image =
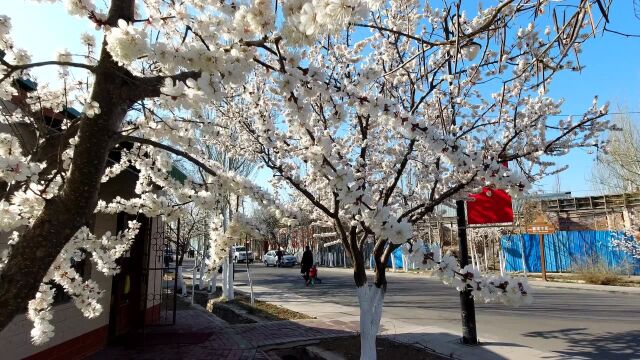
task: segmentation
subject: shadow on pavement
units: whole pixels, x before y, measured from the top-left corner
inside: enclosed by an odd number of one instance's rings
[[[458,358],[479,360],[490,359],[494,360],[509,359],[499,354],[509,352],[513,353],[515,349],[528,349],[527,347],[519,344],[504,342],[483,342],[477,346],[473,346],[463,345],[459,336],[448,333],[439,332],[429,333],[406,333],[382,336],[395,341],[414,346],[429,351],[437,353],[450,358]]]
[[[589,359],[605,359],[609,360],[620,359],[640,359],[640,330],[621,332],[606,332],[598,334],[592,334],[588,333],[586,328],[566,328],[550,331],[535,331],[523,334],[526,336],[544,339],[559,339],[564,341],[568,344],[565,350],[555,351],[570,358]]]

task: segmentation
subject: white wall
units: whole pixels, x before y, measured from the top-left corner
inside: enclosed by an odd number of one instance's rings
[[[95,269],[94,265],[90,263],[86,268],[88,277],[95,281],[104,292],[103,297],[99,300],[104,310],[99,317],[92,319],[86,319],[74,304],[72,300],[53,307],[53,318],[52,323],[55,328],[55,336],[46,344],[39,346],[31,345],[30,333],[33,323],[23,314],[18,314],[0,334],[0,358],[4,360],[20,359],[42,351],[91,331],[107,325],[109,317],[112,277],[108,277]],[[95,228],[95,233],[100,234],[107,230],[114,232],[116,228],[116,216],[101,215],[96,217]],[[7,244],[3,240],[0,244]]]
[[[39,346],[31,345],[30,334],[32,324],[25,314],[18,314],[0,334],[0,360],[20,359],[32,355],[79,336],[107,325],[109,321],[109,315],[111,295],[112,277],[107,276],[96,270],[94,264],[88,264],[85,279],[93,279],[104,292],[103,297],[99,300],[104,310],[99,317],[92,319],[86,319],[71,301],[54,306],[52,323],[55,328],[55,336],[46,344]],[[130,188],[130,192],[124,193],[133,193],[133,188],[135,181],[133,174],[129,173],[118,176],[102,186],[100,198],[107,200],[112,198],[117,194],[122,194],[124,189]],[[101,235],[108,231],[115,233],[117,229],[117,215],[96,214],[95,219],[93,233],[97,235]],[[7,247],[6,234],[0,234],[0,251]]]

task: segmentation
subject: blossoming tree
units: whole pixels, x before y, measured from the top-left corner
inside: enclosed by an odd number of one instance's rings
[[[210,36],[218,49],[212,52],[203,45],[199,37],[183,38],[182,32],[189,27],[187,8],[180,5],[165,6],[161,1],[116,0],[98,6],[89,0],[69,0],[66,4],[71,15],[85,17],[105,33],[99,49],[92,35],[76,34],[88,50],[83,55],[62,51],[52,61],[32,62],[29,54],[11,41],[11,18],[0,14],[0,99],[12,104],[1,112],[4,133],[0,136],[2,231],[10,246],[0,254],[0,330],[28,305],[30,318],[34,321],[33,340],[38,345],[53,337],[53,327],[50,322],[53,291],[50,280],[59,283],[88,318],[96,316],[102,311],[95,300],[104,294],[93,282],[84,280],[70,268],[70,261],[90,254],[98,269],[110,275],[118,271],[115,260],[126,252],[139,226],[133,222],[123,234],[93,236],[87,226],[93,213],[140,213],[150,216],[163,216],[169,221],[174,220],[178,211],[169,198],[181,204],[192,203],[200,208],[213,209],[222,202],[221,195],[230,193],[254,198],[267,205],[275,205],[272,197],[243,178],[225,170],[202,149],[191,149],[200,124],[184,118],[182,105],[169,90],[161,91],[166,81],[176,81],[183,85],[189,79],[203,79],[216,85],[233,87],[242,82],[254,61],[244,52],[251,52],[255,44],[240,45],[246,49],[238,52],[214,30]],[[99,185],[130,167],[138,170],[137,197],[133,199],[116,198],[108,203],[98,201]],[[19,92],[18,82],[30,78],[32,68],[56,67],[61,81],[55,84],[38,84],[37,91]],[[169,176],[173,160],[172,156],[179,156],[192,163],[207,177],[205,181],[176,181]],[[155,44],[153,53],[165,58],[164,64],[143,55],[151,49],[147,37],[154,30],[161,31],[167,40]],[[78,117],[59,119],[60,124],[54,126],[46,117],[74,106],[85,109]],[[216,17],[203,19],[200,26],[213,25],[226,15],[221,13]],[[200,11],[211,10],[206,1],[192,2]],[[71,81],[74,71],[80,71],[85,81]],[[214,91],[204,97],[199,102],[216,101]],[[117,161],[108,157],[114,149],[119,153]],[[158,11],[173,14],[156,18]],[[214,126],[202,134],[214,134]]]
[[[375,359],[375,337],[379,326],[386,287],[385,267],[392,251],[405,242],[410,260],[435,269],[442,279],[459,290],[469,288],[477,299],[517,304],[532,300],[524,280],[482,276],[470,266],[460,270],[455,257],[435,251],[427,252],[419,239],[413,239],[412,226],[431,214],[437,205],[463,199],[485,187],[500,187],[516,194],[525,190],[531,182],[563,169],[556,167],[551,157],[565,154],[572,148],[602,146],[597,136],[609,127],[603,117],[608,109],[595,101],[580,117],[558,118],[562,102],[547,95],[553,77],[560,72],[581,69],[568,53],[578,54],[584,41],[593,34],[590,19],[595,16],[586,2],[577,5],[564,23],[552,27],[544,13],[555,11],[547,2],[501,2],[497,6],[479,9],[474,17],[457,2],[444,2],[442,10],[413,0],[369,3],[321,1],[311,3],[285,2],[283,10],[285,22],[296,23],[294,34],[284,33],[263,46],[263,55],[270,55],[240,98],[219,105],[219,121],[243,124],[247,146],[239,151],[252,152],[273,172],[276,182],[298,196],[297,204],[320,220],[330,220],[352,260],[361,317],[362,359]],[[372,286],[368,285],[362,247],[369,238],[374,240],[375,277]],[[523,171],[516,172],[502,166],[506,163]],[[298,44],[310,44],[300,52]]]
[[[640,259],[640,244],[639,237],[640,233],[638,230],[638,216],[636,210],[628,211],[628,221],[625,221],[623,229],[615,231],[612,240],[613,247],[617,249],[625,252],[635,259]]]
[[[412,225],[429,215],[436,205],[460,199],[484,186],[497,186],[518,193],[533,180],[556,170],[549,157],[564,154],[573,147],[598,146],[598,135],[609,126],[601,119],[607,110],[595,104],[577,118],[557,119],[562,102],[545,95],[553,77],[559,72],[581,69],[573,57],[604,20],[591,10],[602,1],[564,1],[562,24],[556,20],[554,2],[542,0],[503,0],[488,8],[460,1],[368,0],[207,1],[115,0],[104,2],[65,0],[70,14],[91,20],[105,35],[98,52],[92,37],[78,34],[89,51],[81,56],[61,51],[56,60],[33,63],[28,53],[11,42],[9,17],[0,16],[0,98],[16,100],[15,79],[27,77],[33,67],[56,66],[63,81],[74,71],[86,72],[88,82],[62,81],[23,96],[21,111],[4,116],[8,125],[24,124],[37,135],[37,146],[18,145],[18,134],[3,138],[2,200],[4,232],[13,232],[11,250],[3,256],[0,284],[0,330],[34,297],[29,315],[44,325],[36,328],[38,343],[50,337],[47,323],[50,291],[41,287],[42,279],[58,281],[53,265],[78,236],[89,242],[93,239],[83,228],[92,213],[124,211],[171,217],[173,210],[164,196],[151,191],[159,185],[178,199],[211,209],[220,204],[220,193],[248,196],[267,206],[275,206],[275,199],[243,178],[224,170],[194,139],[218,146],[236,154],[259,160],[274,173],[276,189],[287,187],[305,201],[296,203],[321,221],[331,221],[354,264],[354,278],[361,306],[362,358],[375,359],[375,335],[378,329],[386,287],[385,264],[393,249],[412,239]],[[449,284],[474,287],[473,296],[515,302],[529,299],[524,284],[504,279],[485,279],[469,269],[459,269],[452,256],[426,253],[417,245],[408,252],[437,270]],[[100,182],[133,164],[140,171],[136,199],[97,203]],[[197,165],[207,180],[178,183],[167,176],[173,155]],[[39,114],[46,109],[61,110],[74,104],[84,107],[82,115],[51,132]],[[373,237],[376,272],[373,286],[368,286],[362,254],[363,243]],[[117,163],[107,165],[108,153],[120,143],[134,144]],[[126,243],[130,235],[125,232],[100,243]],[[501,166],[503,161],[524,169],[522,177]],[[202,114],[214,110],[215,120]]]

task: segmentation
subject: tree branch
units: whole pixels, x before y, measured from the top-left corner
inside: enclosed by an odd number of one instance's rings
[[[13,65],[0,57],[0,65],[7,67],[10,70],[1,77],[0,82],[2,82],[9,78],[14,72],[33,68],[47,66],[55,65],[56,66],[66,66],[80,68],[95,72],[96,68],[94,65],[85,64],[81,63],[60,61],[46,61],[27,64]]]
[[[154,140],[128,135],[124,135],[119,138],[123,141],[127,141],[152,146],[166,151],[178,156],[182,157],[196,165],[203,170],[213,176],[218,176],[218,172],[212,169],[207,165],[205,163],[186,152],[165,144],[163,144]]]

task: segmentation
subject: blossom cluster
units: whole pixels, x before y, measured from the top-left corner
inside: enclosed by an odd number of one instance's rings
[[[636,259],[640,259],[640,241],[638,241],[639,234],[638,229],[638,216],[636,211],[629,211],[629,221],[625,225],[624,229],[613,233],[611,243],[613,247],[630,255]]]
[[[612,240],[612,245],[616,248],[629,254],[636,259],[640,259],[640,242],[632,235],[627,235],[623,233],[621,234],[617,234]]]
[[[210,272],[217,271],[217,267],[229,256],[229,249],[234,243],[232,238],[225,233],[223,225],[223,215],[218,215],[212,219],[209,225],[210,254],[206,262]]]
[[[402,244],[401,250],[404,255],[419,268],[433,271],[433,275],[440,279],[443,283],[452,287],[459,291],[469,291],[475,300],[486,302],[501,302],[508,305],[515,306],[532,303],[533,297],[526,278],[514,278],[507,276],[487,276],[482,274],[470,264],[461,269],[456,258],[449,253],[443,254],[438,245],[432,245],[428,247],[420,240],[416,240],[411,243]]]
[[[28,158],[24,157],[21,150],[18,139],[8,134],[0,134],[0,180],[9,183],[25,181],[31,178],[37,179],[37,174],[41,171],[45,164],[40,163],[30,162]]]
[[[72,297],[75,306],[88,318],[94,318],[102,314],[103,308],[99,301],[104,292],[94,280],[84,280],[72,266],[72,262],[79,262],[86,258],[87,254],[91,254],[91,260],[95,263],[97,270],[107,275],[115,275],[119,270],[116,260],[128,250],[133,242],[140,228],[140,224],[135,221],[129,221],[127,229],[117,235],[112,235],[108,232],[99,237],[94,236],[86,227],[81,228],[65,246],[50,268],[40,287],[35,299],[30,301],[28,305],[28,318],[33,322],[34,326],[31,332],[32,342],[37,345],[41,345],[51,339],[55,334],[53,325],[50,321],[53,317],[53,297],[55,292],[50,283],[52,281],[60,285],[68,295]]]

